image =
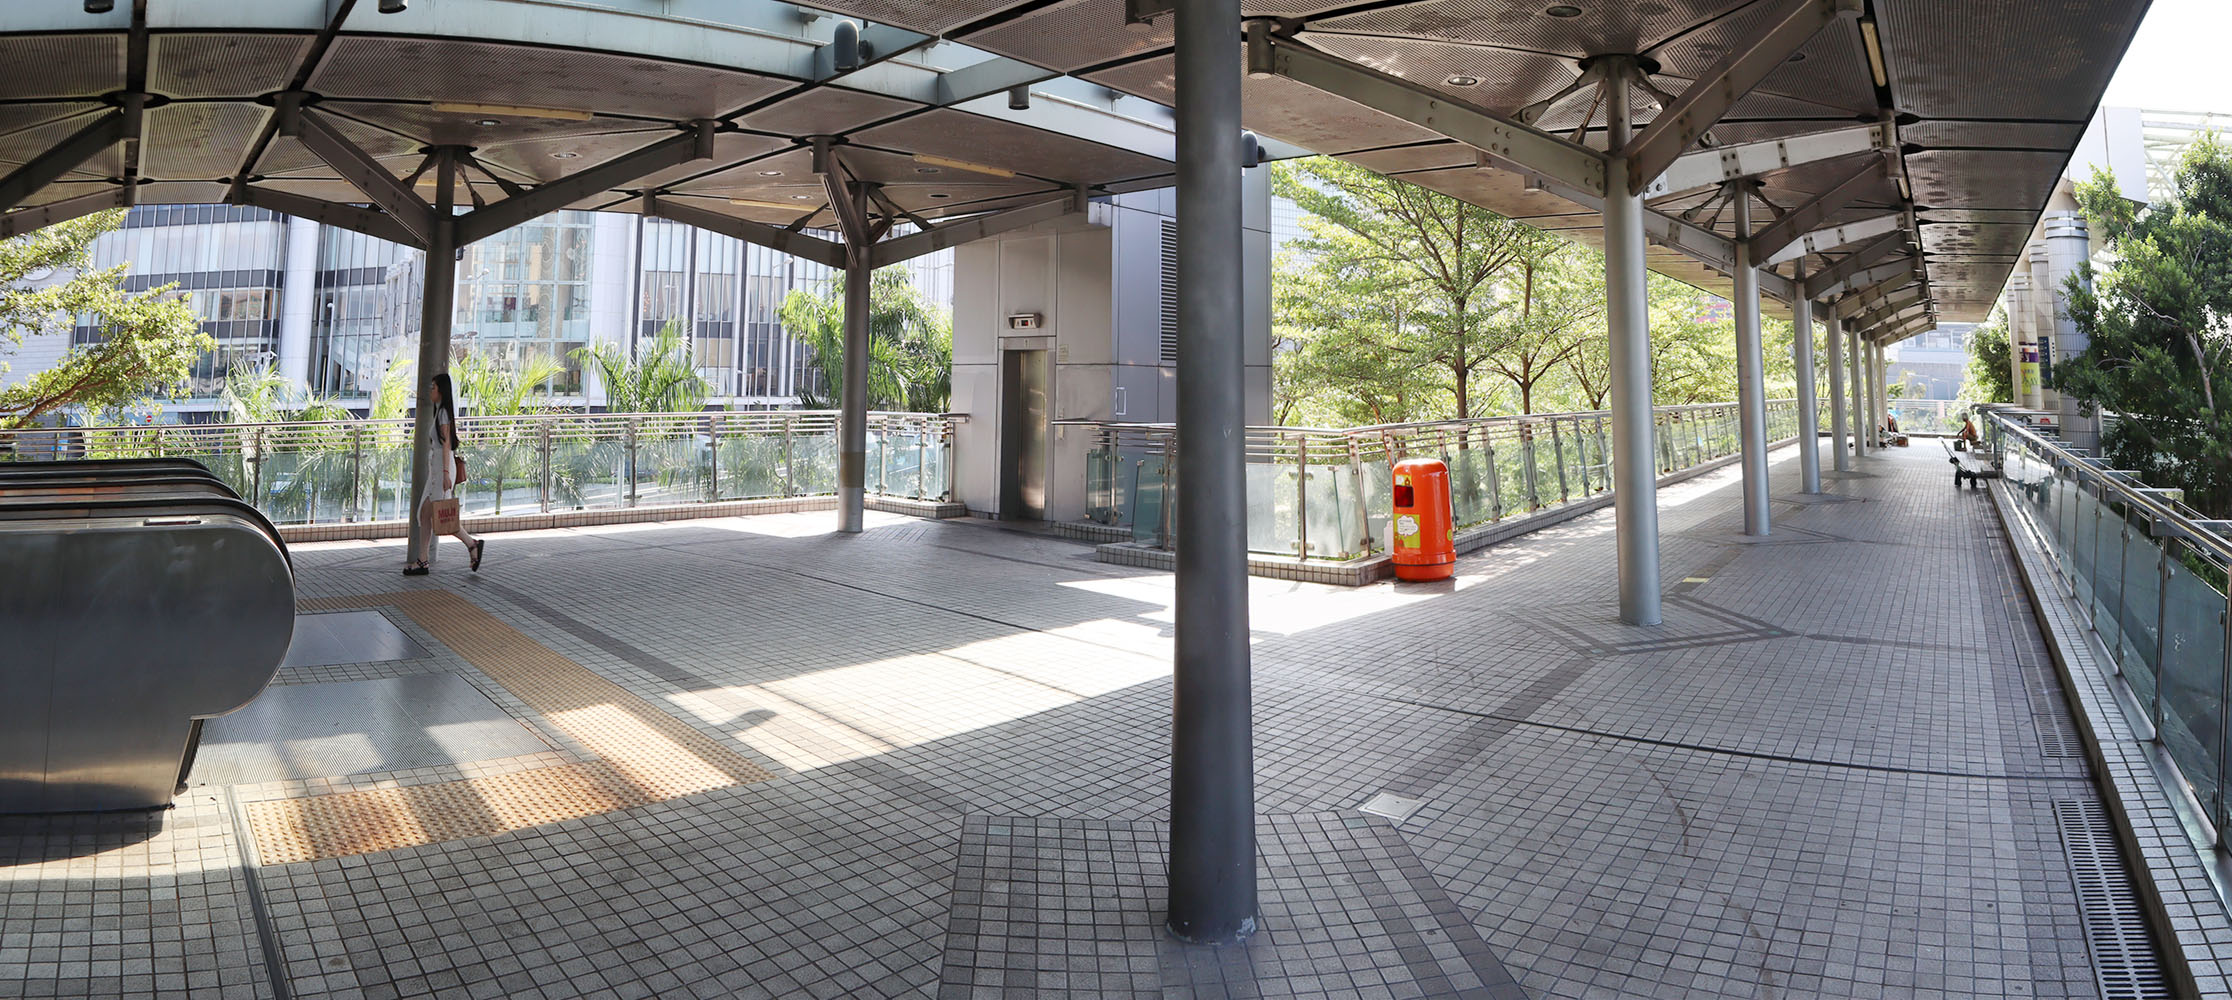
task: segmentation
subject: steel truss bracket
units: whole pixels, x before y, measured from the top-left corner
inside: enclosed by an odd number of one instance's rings
[[[784,228],[729,216],[653,194],[645,194],[641,200],[645,214],[717,233],[835,268],[844,268],[847,252],[845,245]]]
[[[1643,190],[1644,198],[1652,199],[1706,188],[1740,178],[1755,177],[1785,168],[1877,150],[1895,149],[1895,132],[1889,122],[1843,128],[1778,139],[1729,145],[1683,154]]]
[[[241,187],[234,202],[309,220],[423,250],[428,246],[389,215],[357,206],[340,204],[291,193],[252,186]]]
[[[1902,278],[1919,279],[1921,273],[1918,257],[1902,256],[1871,267],[1865,267],[1853,272],[1834,286],[1817,290],[1809,276],[1808,283],[1809,298],[1819,298],[1828,293],[1842,294],[1856,290],[1871,289],[1886,282]]]
[[[1178,0],[1124,0],[1125,14],[1125,24],[1130,25],[1146,24],[1157,18],[1174,12]]]
[[[1088,203],[1086,191],[1081,187],[1064,196],[1034,204],[991,213],[941,225],[875,244],[871,249],[872,266],[881,267],[903,262],[943,249],[1086,211]]]
[[[1922,289],[1915,289],[1905,294],[1888,300],[1864,313],[1858,315],[1855,321],[1864,327],[1883,326],[1903,319],[1913,310],[1929,306],[1929,301]]]
[[[1829,293],[1846,287],[1849,280],[1862,269],[1872,264],[1894,250],[1908,245],[1908,238],[1904,232],[1886,235],[1865,245],[1808,277],[1806,284],[1806,298],[1817,299]]]
[[[1903,210],[1814,231],[1795,237],[1772,255],[1761,258],[1763,266],[1769,266],[1887,234],[1907,231],[1910,213]]]
[[[460,246],[471,244],[582,200],[680,164],[713,158],[717,122],[697,119],[681,133],[625,155],[476,210],[457,219],[457,238]]]
[[[1257,76],[1279,76],[1423,128],[1472,147],[1519,171],[1535,174],[1599,198],[1605,193],[1606,155],[1598,151],[1540,131],[1504,115],[1460,101],[1416,83],[1311,49],[1288,39],[1273,39],[1262,22],[1251,22],[1248,34],[1248,73]]]
[[[1617,154],[1628,158],[1631,194],[1641,194],[1735,104],[1829,24],[1843,18],[1857,18],[1863,11],[1863,0],[1790,0],[1784,12],[1758,38],[1733,46]]]
[[[1675,250],[1728,275],[1738,266],[1735,241],[1710,230],[1674,216],[1645,207],[1642,211],[1643,228],[1648,241]],[[1538,175],[1528,175],[1527,186],[1554,195],[1591,211],[1602,213],[1605,199]],[[1797,293],[1797,286],[1789,279],[1762,266],[1757,272],[1761,293],[1777,301],[1790,302]]]
[[[1823,225],[1838,212],[1878,187],[1885,174],[1886,162],[1880,157],[1875,157],[1860,165],[1827,189],[1806,202],[1791,209],[1774,222],[1758,231],[1750,241],[1755,259],[1772,259],[1805,234]]]
[[[0,179],[0,210],[11,209],[95,156],[137,133],[136,123],[124,112],[111,112],[103,115],[46,152]]]
[[[127,207],[133,202],[131,189],[126,186],[117,186],[106,190],[7,213],[0,216],[0,239],[13,238],[44,227],[109,209]]]
[[[431,244],[435,220],[433,209],[406,184],[317,115],[296,106],[281,110],[290,119],[281,123],[281,133],[295,135],[304,146],[415,237],[413,244],[423,246]]]

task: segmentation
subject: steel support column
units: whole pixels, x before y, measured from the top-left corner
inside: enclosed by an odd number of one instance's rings
[[[1812,319],[1812,303],[1800,297],[1792,302],[1793,322],[1793,355],[1798,397],[1798,440],[1802,493],[1817,494],[1821,492],[1821,470],[1818,446],[1819,422]],[[1793,284],[1803,289],[1805,276],[1803,260],[1795,265]]]
[[[1888,447],[1889,441],[1885,426],[1888,418],[1887,389],[1883,348],[1880,343],[1871,340],[1868,345],[1869,377],[1869,390],[1872,403],[1871,420],[1872,443],[1879,450]]]
[[[433,563],[435,544],[425,537],[421,499],[426,495],[428,482],[440,471],[432,467],[431,445],[436,409],[428,387],[434,375],[447,372],[454,310],[455,280],[458,250],[454,217],[457,173],[454,147],[440,147],[434,152],[435,201],[427,226],[428,242],[423,280],[420,340],[415,379],[418,386],[412,436],[412,470],[406,564]]]
[[[1848,326],[1845,335],[1848,341],[1849,353],[1848,363],[1851,385],[1852,447],[1855,456],[1863,457],[1867,454],[1869,437],[1863,360],[1865,351],[1858,331]]]
[[[1631,160],[1624,152],[1632,137],[1629,73],[1608,73],[1604,88],[1609,144],[1616,153],[1608,159],[1603,213],[1613,430],[1613,477],[1621,621],[1633,625],[1658,625],[1662,620],[1654,450],[1654,419],[1642,199],[1628,174]]]
[[[1745,535],[1763,538],[1771,533],[1765,406],[1763,342],[1760,325],[1760,304],[1757,269],[1752,261],[1751,193],[1748,181],[1737,181],[1731,194],[1736,235],[1736,266],[1732,273],[1738,384],[1740,454]]]
[[[865,471],[869,350],[869,326],[873,269],[871,265],[870,245],[848,242],[845,272],[844,329],[839,438],[839,467],[840,533],[860,533],[864,526]]]
[[[1847,407],[1845,403],[1846,394],[1844,337],[1833,314],[1825,319],[1825,339],[1828,349],[1827,367],[1829,378],[1832,447],[1836,472],[1846,472],[1851,470]]]
[[[1244,448],[1241,91],[1242,87],[1240,0],[1188,0],[1175,8],[1178,226],[1177,548],[1168,932],[1182,941],[1206,944],[1236,943],[1256,930],[1257,914]]]
[[[2049,255],[2049,292],[2056,304],[2054,349],[2057,362],[2068,362],[2089,350],[2089,339],[2068,314],[2066,284],[2073,280],[2090,288],[2083,266],[2091,254],[2086,220],[2067,191],[2057,191],[2050,201],[2043,228]],[[2060,396],[2060,434],[2072,447],[2097,452],[2099,447],[2099,420],[2097,411],[2090,415],[2082,413],[2079,398],[2064,392]]]

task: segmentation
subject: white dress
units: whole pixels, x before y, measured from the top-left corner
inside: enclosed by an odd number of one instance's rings
[[[453,488],[447,488],[443,485],[447,477],[454,476],[454,454],[449,447],[450,433],[450,421],[445,411],[437,409],[434,422],[428,426],[433,437],[430,443],[428,476],[421,499],[422,505],[427,502],[454,498]]]

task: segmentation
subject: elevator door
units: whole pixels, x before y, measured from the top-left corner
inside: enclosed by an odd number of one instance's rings
[[[1043,520],[1045,516],[1049,459],[1051,366],[1047,350],[1009,350],[1002,353],[1001,436],[1001,514],[1002,518]]]

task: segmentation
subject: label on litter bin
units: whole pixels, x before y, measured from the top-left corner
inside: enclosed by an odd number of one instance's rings
[[[1413,515],[1405,514],[1399,516],[1396,520],[1395,527],[1399,542],[1409,547],[1417,547],[1419,528],[1417,519]]]

